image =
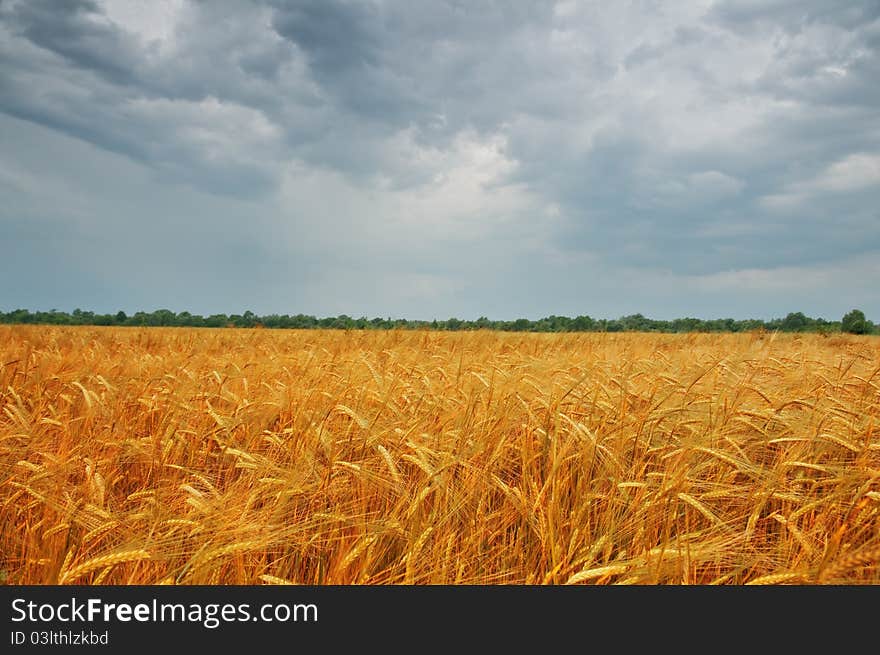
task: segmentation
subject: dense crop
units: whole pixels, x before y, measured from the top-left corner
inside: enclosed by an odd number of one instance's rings
[[[0,574],[10,583],[226,583],[456,583],[880,583],[880,341],[875,337],[753,334],[722,335],[578,334],[298,331],[0,326]]]

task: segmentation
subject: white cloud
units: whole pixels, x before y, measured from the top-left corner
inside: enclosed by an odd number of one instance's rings
[[[164,54],[169,54],[174,46],[174,39],[176,30],[186,9],[186,0],[151,0],[147,3],[140,0],[100,0],[101,8],[107,20],[121,27],[144,42],[144,45],[157,48]]]
[[[129,101],[121,107],[120,113],[138,120],[157,125],[165,125],[169,128],[162,131],[168,142],[180,141],[198,151],[207,161],[230,160],[257,163],[261,160],[276,159],[278,155],[277,146],[282,136],[282,130],[257,109],[209,97],[199,101],[137,98]]]
[[[815,180],[815,184],[819,189],[840,192],[846,192],[880,185],[880,154],[855,153],[831,165]]]
[[[506,182],[507,177],[518,165],[505,154],[505,140],[498,135],[481,137],[472,132],[461,132],[446,150],[414,142],[411,131],[403,131],[388,142],[386,160],[400,158],[391,163],[392,167],[410,164],[417,170],[416,182],[403,187],[392,185],[389,180],[356,180],[332,171],[312,169],[301,162],[288,166],[279,194],[280,205],[296,227],[292,239],[308,239],[317,247],[328,247],[342,236],[354,237],[357,244],[374,252],[401,248],[430,250],[439,247],[447,256],[454,257],[449,245],[488,240],[499,235],[531,244],[540,239],[543,224],[559,219],[559,208],[547,207],[523,185]]]
[[[782,292],[817,293],[840,292],[857,280],[876,278],[880,275],[880,253],[872,253],[868,255],[807,266],[782,266],[770,268],[754,268],[719,272],[708,275],[682,277],[681,282],[686,286],[710,292],[739,292],[778,293]]]
[[[714,170],[712,171],[705,171],[688,175],[688,181],[691,188],[698,193],[714,197],[722,197],[739,194],[744,189],[744,183],[740,180],[732,176]]]
[[[854,153],[827,166],[816,175],[790,184],[783,188],[782,192],[768,195],[761,198],[761,204],[768,209],[785,212],[800,209],[815,199],[829,193],[844,194],[874,188],[880,190],[880,155],[869,153]]]

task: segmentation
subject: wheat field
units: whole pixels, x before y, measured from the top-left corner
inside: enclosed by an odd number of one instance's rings
[[[546,334],[402,331],[301,331],[0,326],[0,577],[10,584],[879,584],[880,573],[880,338],[768,334]]]

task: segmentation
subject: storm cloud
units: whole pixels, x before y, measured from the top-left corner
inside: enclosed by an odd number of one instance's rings
[[[735,0],[681,3],[305,1],[267,1],[5,0],[0,9],[0,308],[134,310],[168,307],[177,311],[338,314],[416,318],[536,318],[547,315],[772,318],[795,310],[836,320],[853,306],[880,320],[880,43],[880,4]]]

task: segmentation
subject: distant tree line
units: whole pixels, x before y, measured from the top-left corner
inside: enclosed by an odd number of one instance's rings
[[[0,323],[22,324],[124,326],[229,327],[249,328],[379,330],[397,329],[472,330],[484,329],[517,332],[647,332],[681,333],[698,332],[743,332],[759,330],[794,332],[873,334],[880,332],[877,326],[867,319],[861,310],[855,309],[849,312],[839,321],[829,321],[822,318],[810,318],[799,311],[767,321],[757,319],[735,320],[731,318],[716,319],[682,318],[671,320],[658,320],[635,314],[613,319],[599,319],[584,315],[575,317],[551,316],[535,320],[523,318],[507,321],[481,317],[475,320],[448,319],[431,321],[384,318],[354,318],[348,315],[320,318],[305,314],[287,315],[274,314],[259,316],[250,311],[239,314],[214,314],[209,316],[159,309],[149,313],[141,311],[128,316],[123,310],[113,314],[102,314],[76,309],[71,313],[56,310],[32,312],[24,308],[5,313],[0,311]]]

